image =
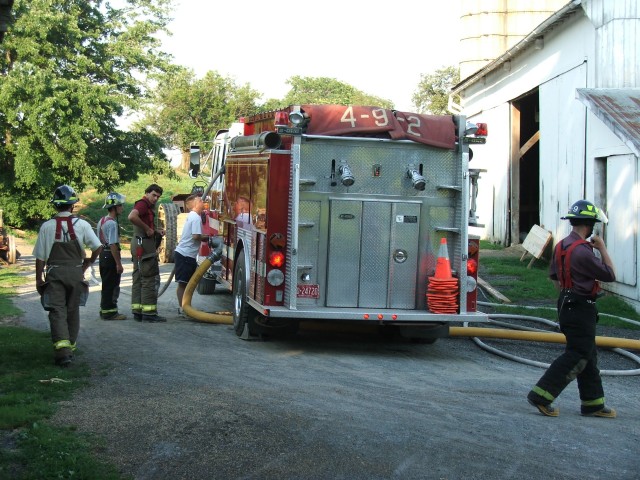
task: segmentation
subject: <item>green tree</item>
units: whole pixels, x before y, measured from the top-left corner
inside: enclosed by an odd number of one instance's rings
[[[434,74],[423,74],[416,90],[412,97],[412,101],[417,108],[417,113],[441,114],[445,114],[449,113],[447,108],[448,104],[449,93],[452,87],[456,85],[460,81],[459,68],[452,66],[437,69]],[[454,100],[459,104],[459,98]]]
[[[124,112],[136,110],[146,95],[145,74],[168,67],[168,56],[159,51],[160,42],[155,35],[166,28],[171,0],[122,0],[122,8],[115,8],[101,0],[16,0],[13,9],[15,22],[0,47],[0,202],[8,224],[26,226],[52,213],[48,201],[57,185],[67,183],[80,191],[89,184],[104,192],[143,173],[168,169],[168,162],[162,151],[162,140],[145,130],[127,132],[116,121]]]
[[[393,108],[393,103],[389,100],[367,94],[350,85],[333,78],[323,77],[307,77],[293,76],[285,82],[291,87],[279,106],[285,106],[299,104],[328,104],[351,105],[366,105],[377,106],[385,108]]]
[[[226,128],[240,117],[256,111],[256,103],[261,94],[247,85],[237,86],[233,80],[214,71],[207,72],[203,78],[197,79],[192,71],[184,68],[178,67],[158,78],[158,82],[144,117],[138,125],[156,133],[167,145],[182,150],[182,170],[188,169],[190,143],[194,141],[212,140],[219,129]]]

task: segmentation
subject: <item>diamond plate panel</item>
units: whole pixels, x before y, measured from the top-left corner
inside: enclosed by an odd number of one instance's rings
[[[390,241],[392,224],[391,215],[392,211],[390,202],[363,202],[361,269],[359,283],[359,307],[386,308],[389,294],[388,290],[389,278]]]
[[[420,204],[394,203],[392,207],[392,220],[390,245],[389,300],[388,308],[396,308],[413,309],[416,305],[416,288],[419,248],[420,222]]]
[[[436,196],[441,194],[438,189],[439,185],[459,186],[460,178],[455,174],[458,171],[455,152],[416,144],[412,142],[393,142],[364,140],[360,141],[332,139],[314,139],[301,143],[301,179],[314,180],[312,184],[301,185],[301,191],[307,191],[358,194],[378,194],[383,193],[408,197],[417,197]],[[425,190],[420,191],[413,188],[412,181],[407,175],[407,168],[410,164],[421,170],[426,182]],[[354,184],[349,187],[343,186],[340,180],[339,167],[343,161],[348,164],[355,179]],[[379,176],[374,176],[374,172],[378,172]]]
[[[356,307],[358,302],[358,292],[360,271],[359,264],[360,260],[362,203],[357,201],[345,201],[335,200],[331,202],[329,232],[328,273],[326,300],[326,305],[333,307]]]

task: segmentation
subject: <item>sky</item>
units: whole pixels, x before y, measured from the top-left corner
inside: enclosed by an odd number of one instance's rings
[[[457,64],[459,35],[459,0],[398,0],[394,1],[370,0],[324,0],[320,2],[283,0],[269,2],[262,0],[217,1],[207,0],[175,0],[174,20],[168,25],[174,36],[164,40],[162,49],[174,56],[174,63],[190,68],[200,77],[211,70],[234,79],[238,85],[248,84],[263,95],[261,102],[271,98],[282,98],[290,88],[284,81],[295,75],[306,77],[330,77],[349,84],[365,93],[391,100],[396,108],[403,111],[414,110],[411,99],[423,74],[430,74],[443,67]]]

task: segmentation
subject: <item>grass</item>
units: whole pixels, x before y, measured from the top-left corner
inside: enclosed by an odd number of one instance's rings
[[[520,262],[518,256],[490,257],[484,257],[480,253],[480,276],[487,274],[492,277],[490,284],[515,303],[528,302],[538,302],[546,300],[553,302],[557,295],[553,284],[548,277],[548,265],[541,261],[535,262],[531,269],[527,268],[527,263]]]
[[[0,318],[7,316],[15,316],[19,315],[23,312],[14,305],[10,298],[11,295],[16,287],[27,283],[28,279],[25,277],[18,274],[28,269],[14,265],[10,265],[12,266],[0,268]]]
[[[89,367],[77,361],[73,368],[61,369],[53,365],[50,334],[20,327],[2,326],[0,330],[0,430],[3,445],[12,447],[0,450],[0,478],[27,479],[53,479],[72,478],[115,479],[120,478],[115,468],[95,460],[92,451],[95,440],[77,433],[72,428],[53,426],[47,423],[47,419],[55,412],[58,402],[69,399],[76,390],[85,386],[90,375]]]

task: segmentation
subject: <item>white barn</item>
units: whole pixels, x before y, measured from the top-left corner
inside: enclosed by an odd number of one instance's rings
[[[640,4],[637,0],[573,0],[557,11],[506,52],[460,82],[451,92],[461,96],[459,110],[473,121],[488,123],[489,133],[487,144],[475,146],[471,168],[487,170],[481,174],[477,202],[477,220],[484,226],[473,230],[483,238],[504,245],[520,244],[532,226],[537,224],[552,232],[554,243],[571,231],[568,222],[559,219],[574,201],[584,198],[591,200],[607,212],[610,222],[604,229],[604,238],[615,263],[618,280],[607,287],[640,307],[638,225],[640,220],[638,191],[640,146]]]

